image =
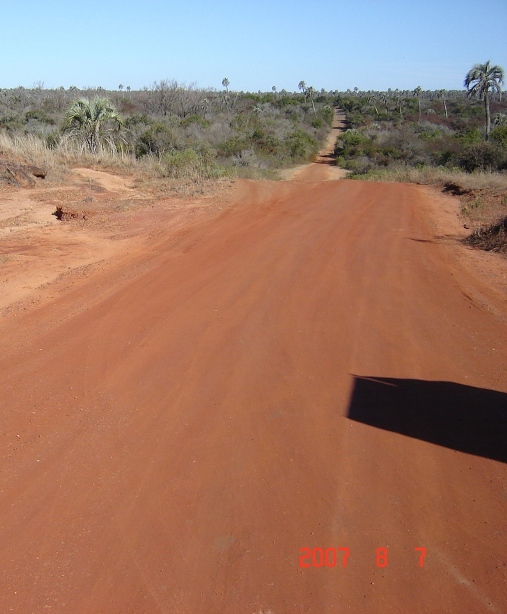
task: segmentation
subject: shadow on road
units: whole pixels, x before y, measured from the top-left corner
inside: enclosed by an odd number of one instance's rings
[[[347,415],[352,420],[467,453],[507,463],[507,394],[486,389],[482,389],[449,382],[354,376],[354,383]]]
[[[321,164],[326,164],[334,166],[336,166],[336,159],[333,153],[329,153],[327,154],[320,154],[316,160],[315,161],[316,163]]]

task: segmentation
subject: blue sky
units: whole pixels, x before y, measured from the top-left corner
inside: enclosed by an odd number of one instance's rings
[[[412,89],[419,85],[425,89],[461,89],[466,72],[476,63],[490,60],[507,70],[507,0],[292,0],[180,0],[90,0],[78,3],[66,0],[1,0],[0,89],[43,82],[45,87],[97,86],[115,90],[120,83],[138,89],[164,79],[174,79],[183,84],[221,89],[221,80],[227,76],[232,90],[268,91],[272,86],[294,92],[301,80],[318,89]]]

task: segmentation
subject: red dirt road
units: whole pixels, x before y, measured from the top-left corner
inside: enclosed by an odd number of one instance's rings
[[[1,325],[0,611],[18,613],[181,614],[466,613],[504,612],[507,602],[506,561],[506,514],[507,306],[504,294],[473,274],[461,248],[440,235],[436,203],[418,186],[340,181],[311,181],[307,172],[304,182],[237,182],[232,203],[225,210],[177,232],[158,233],[151,246],[137,249],[24,315],[6,315]],[[339,549],[336,567],[299,567],[301,548],[349,548],[346,568]],[[387,567],[377,558],[377,548],[388,548]],[[418,547],[427,548],[421,569]]]

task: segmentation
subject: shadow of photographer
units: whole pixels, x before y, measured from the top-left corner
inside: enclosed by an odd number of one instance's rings
[[[359,376],[355,377],[347,414],[349,419],[456,450],[502,462],[507,462],[507,393],[472,387],[450,382]]]

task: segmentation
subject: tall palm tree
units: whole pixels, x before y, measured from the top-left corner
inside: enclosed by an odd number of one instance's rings
[[[402,94],[399,91],[398,94],[396,96],[396,102],[399,109],[400,119],[403,119],[402,109],[404,101]]]
[[[502,67],[496,65],[492,66],[489,60],[484,64],[476,64],[467,74],[464,81],[464,85],[468,91],[468,97],[475,97],[484,101],[486,120],[486,140],[488,139],[491,131],[490,102],[490,94],[497,92],[501,93],[504,80],[504,71]]]
[[[421,121],[421,101],[420,97],[422,90],[423,89],[419,86],[417,86],[414,90],[414,94],[417,98],[418,102],[419,122]]]
[[[374,109],[377,116],[379,115],[378,109],[376,104],[377,100],[375,94],[369,94],[367,98],[367,103],[373,106]]]
[[[113,149],[115,149],[112,137],[114,130],[118,131],[122,125],[122,121],[115,108],[108,98],[96,97],[91,100],[84,98],[76,100],[65,113],[64,130],[68,132],[71,137],[81,141],[83,148],[93,153],[97,153],[102,146],[106,144]]]
[[[446,120],[449,116],[449,114],[447,112],[447,103],[445,99],[446,99],[447,95],[447,91],[445,90],[438,90],[438,97],[441,98],[443,103],[444,103],[445,118]]]
[[[311,86],[310,86],[306,88],[306,92],[309,97],[312,104],[312,107],[314,115],[316,116],[316,111],[314,101],[314,97],[313,99],[315,89]]]
[[[389,114],[389,104],[387,95],[385,93],[381,93],[379,99],[385,107],[387,117]]]

